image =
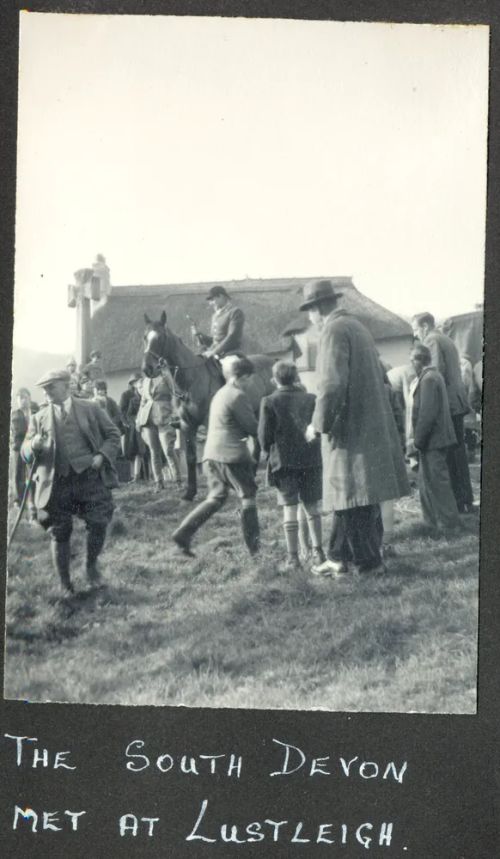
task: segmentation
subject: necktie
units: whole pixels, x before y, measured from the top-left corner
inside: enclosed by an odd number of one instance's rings
[[[65,424],[68,415],[63,403],[61,403],[60,406],[60,414],[61,422]]]

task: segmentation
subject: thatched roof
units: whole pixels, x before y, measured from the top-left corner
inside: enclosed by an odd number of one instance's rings
[[[201,329],[208,333],[211,311],[205,300],[211,286],[222,283],[246,316],[244,349],[248,354],[257,353],[278,354],[291,347],[291,333],[307,328],[307,314],[297,314],[303,286],[310,278],[283,278],[279,279],[253,280],[146,286],[113,287],[106,303],[95,312],[91,322],[91,348],[99,348],[103,354],[104,369],[108,372],[138,367],[142,359],[144,323],[144,313],[157,320],[164,309],[169,327],[192,348],[192,340],[187,315],[194,319]],[[411,327],[401,319],[368,299],[356,290],[350,278],[331,278],[344,291],[343,306],[364,321],[376,339],[411,335]]]
[[[339,284],[342,288],[343,296],[339,301],[339,305],[353,315],[367,327],[376,341],[402,337],[412,337],[412,328],[408,322],[370,299],[357,290],[353,283],[350,281]],[[288,336],[305,331],[309,325],[307,312],[300,312],[295,314],[282,331],[282,336]]]

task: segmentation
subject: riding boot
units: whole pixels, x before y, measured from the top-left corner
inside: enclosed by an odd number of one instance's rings
[[[86,572],[89,583],[93,585],[100,583],[101,575],[97,563],[97,559],[104,545],[107,527],[106,524],[90,524],[87,530],[86,563]]]
[[[218,502],[213,500],[205,500],[187,515],[180,525],[172,534],[172,539],[181,550],[188,556],[195,557],[190,548],[191,539],[199,528],[219,510],[222,505]]]
[[[241,524],[244,541],[251,555],[255,555],[259,551],[260,545],[260,530],[256,505],[242,508],[241,513]]]
[[[54,566],[59,575],[63,591],[67,593],[74,593],[74,589],[70,579],[69,568],[70,570],[70,541],[58,542],[51,540],[51,553]]]

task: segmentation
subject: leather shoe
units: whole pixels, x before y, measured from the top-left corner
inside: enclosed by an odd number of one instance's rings
[[[310,568],[313,575],[322,576],[340,577],[348,572],[348,565],[344,562],[327,559],[327,560],[320,564],[314,565]]]

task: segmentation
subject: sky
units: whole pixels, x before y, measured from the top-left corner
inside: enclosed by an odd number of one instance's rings
[[[77,269],[90,266],[97,252],[105,254],[113,285],[174,283],[253,278],[346,275],[369,297],[405,317],[426,309],[441,317],[471,310],[483,297],[487,143],[488,27],[290,21],[212,18],[43,14],[22,12],[21,17],[14,329],[14,344],[50,352],[74,352],[75,312],[66,307],[67,287]]]

